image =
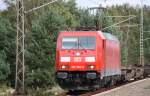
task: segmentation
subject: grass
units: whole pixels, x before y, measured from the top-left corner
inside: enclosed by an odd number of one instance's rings
[[[27,96],[56,96],[56,95],[61,93],[65,91],[63,90],[58,86],[55,86],[51,88],[40,88],[34,89],[30,88],[26,88],[26,92]],[[10,94],[14,89],[13,90],[10,86],[9,88],[8,86],[4,84],[0,84],[0,96],[10,96]]]
[[[3,84],[1,85],[0,86],[0,96],[8,96],[9,95],[12,90],[13,92],[13,89]]]
[[[61,93],[66,92],[59,87],[60,86],[55,86],[51,88],[49,89],[50,88],[41,89],[43,88],[33,89],[29,89],[28,87],[27,92],[28,96],[56,96]]]

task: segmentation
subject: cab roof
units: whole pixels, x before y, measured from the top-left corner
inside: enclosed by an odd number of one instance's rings
[[[96,31],[61,31],[60,34],[62,36],[80,36],[78,35],[82,36],[86,36],[84,35],[89,36],[97,36],[95,35],[99,34],[99,36],[103,39],[114,41],[115,41],[119,42],[118,38],[115,36],[111,34],[106,32]]]
[[[99,36],[103,39],[105,39],[105,38],[102,33],[101,31],[61,31],[60,34],[62,36],[73,36],[71,35],[76,36],[80,36],[78,35],[82,36],[86,36],[84,35],[88,36],[92,36],[101,35]]]
[[[115,36],[109,33],[104,32],[102,33],[106,39],[119,42],[118,38]]]

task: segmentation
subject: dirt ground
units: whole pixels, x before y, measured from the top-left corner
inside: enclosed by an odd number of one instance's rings
[[[136,81],[136,82],[125,85],[118,88],[116,88],[107,92],[101,93],[102,94],[92,95],[95,96],[150,96],[150,78],[142,80],[139,81]]]

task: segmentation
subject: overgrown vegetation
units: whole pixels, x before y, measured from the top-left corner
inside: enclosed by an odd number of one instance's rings
[[[26,88],[33,89],[46,88],[50,88],[57,84],[55,80],[55,70],[54,66],[55,62],[55,55],[56,41],[58,33],[63,30],[74,30],[75,27],[84,26],[95,26],[95,19],[94,15],[89,13],[89,11],[82,9],[77,8],[74,0],[70,0],[66,2],[61,1],[50,6],[48,6],[35,12],[27,14],[25,22],[26,22],[26,36],[25,64],[26,68],[25,77],[25,84]],[[15,46],[16,26],[16,15],[15,6],[12,2],[8,0],[10,2],[7,2],[9,6],[8,9],[0,12],[0,87],[3,82],[7,85],[11,85],[11,87],[14,87],[15,81],[15,52],[16,44]],[[128,44],[125,43],[126,38],[126,34],[128,27],[122,27],[120,28],[112,27],[104,31],[113,33],[118,37],[121,43],[122,51],[122,64],[139,64],[139,25],[138,27],[130,28]],[[107,7],[108,11],[107,15],[123,15],[123,16],[131,14],[138,17],[130,21],[133,24],[139,24],[140,19],[139,14],[140,10],[139,7],[132,7],[127,4],[121,6],[117,6]],[[149,15],[150,17],[150,7],[145,6],[144,18],[144,22],[145,26],[143,30],[148,31],[150,26],[146,26],[150,24]],[[103,15],[103,27],[106,27],[124,19],[122,18],[104,18],[105,15]],[[42,3],[43,0],[24,0],[25,4],[27,10]],[[149,57],[150,59],[150,52],[149,48],[150,44],[149,43],[150,39],[148,39],[144,42],[145,58],[145,62],[148,63],[150,62]],[[144,38],[148,38],[150,35],[148,32],[144,34]],[[127,58],[128,56],[128,62],[126,59],[126,53],[128,53]],[[121,24],[121,25],[125,25],[129,23],[128,22]],[[128,51],[125,50],[127,45]],[[44,0],[47,2],[50,0]]]

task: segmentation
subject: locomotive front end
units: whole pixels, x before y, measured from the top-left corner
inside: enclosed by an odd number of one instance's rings
[[[97,66],[97,61],[96,42],[96,36],[92,34],[88,34],[77,32],[73,34],[68,32],[63,32],[65,33],[61,33],[57,42],[57,46],[56,63],[56,68],[57,72],[56,73],[56,77],[58,81],[59,84],[64,88],[64,87],[68,89],[82,89],[84,85],[87,89],[88,87],[89,83],[94,84],[94,80],[99,77],[98,73],[97,73],[99,69],[99,66]]]

